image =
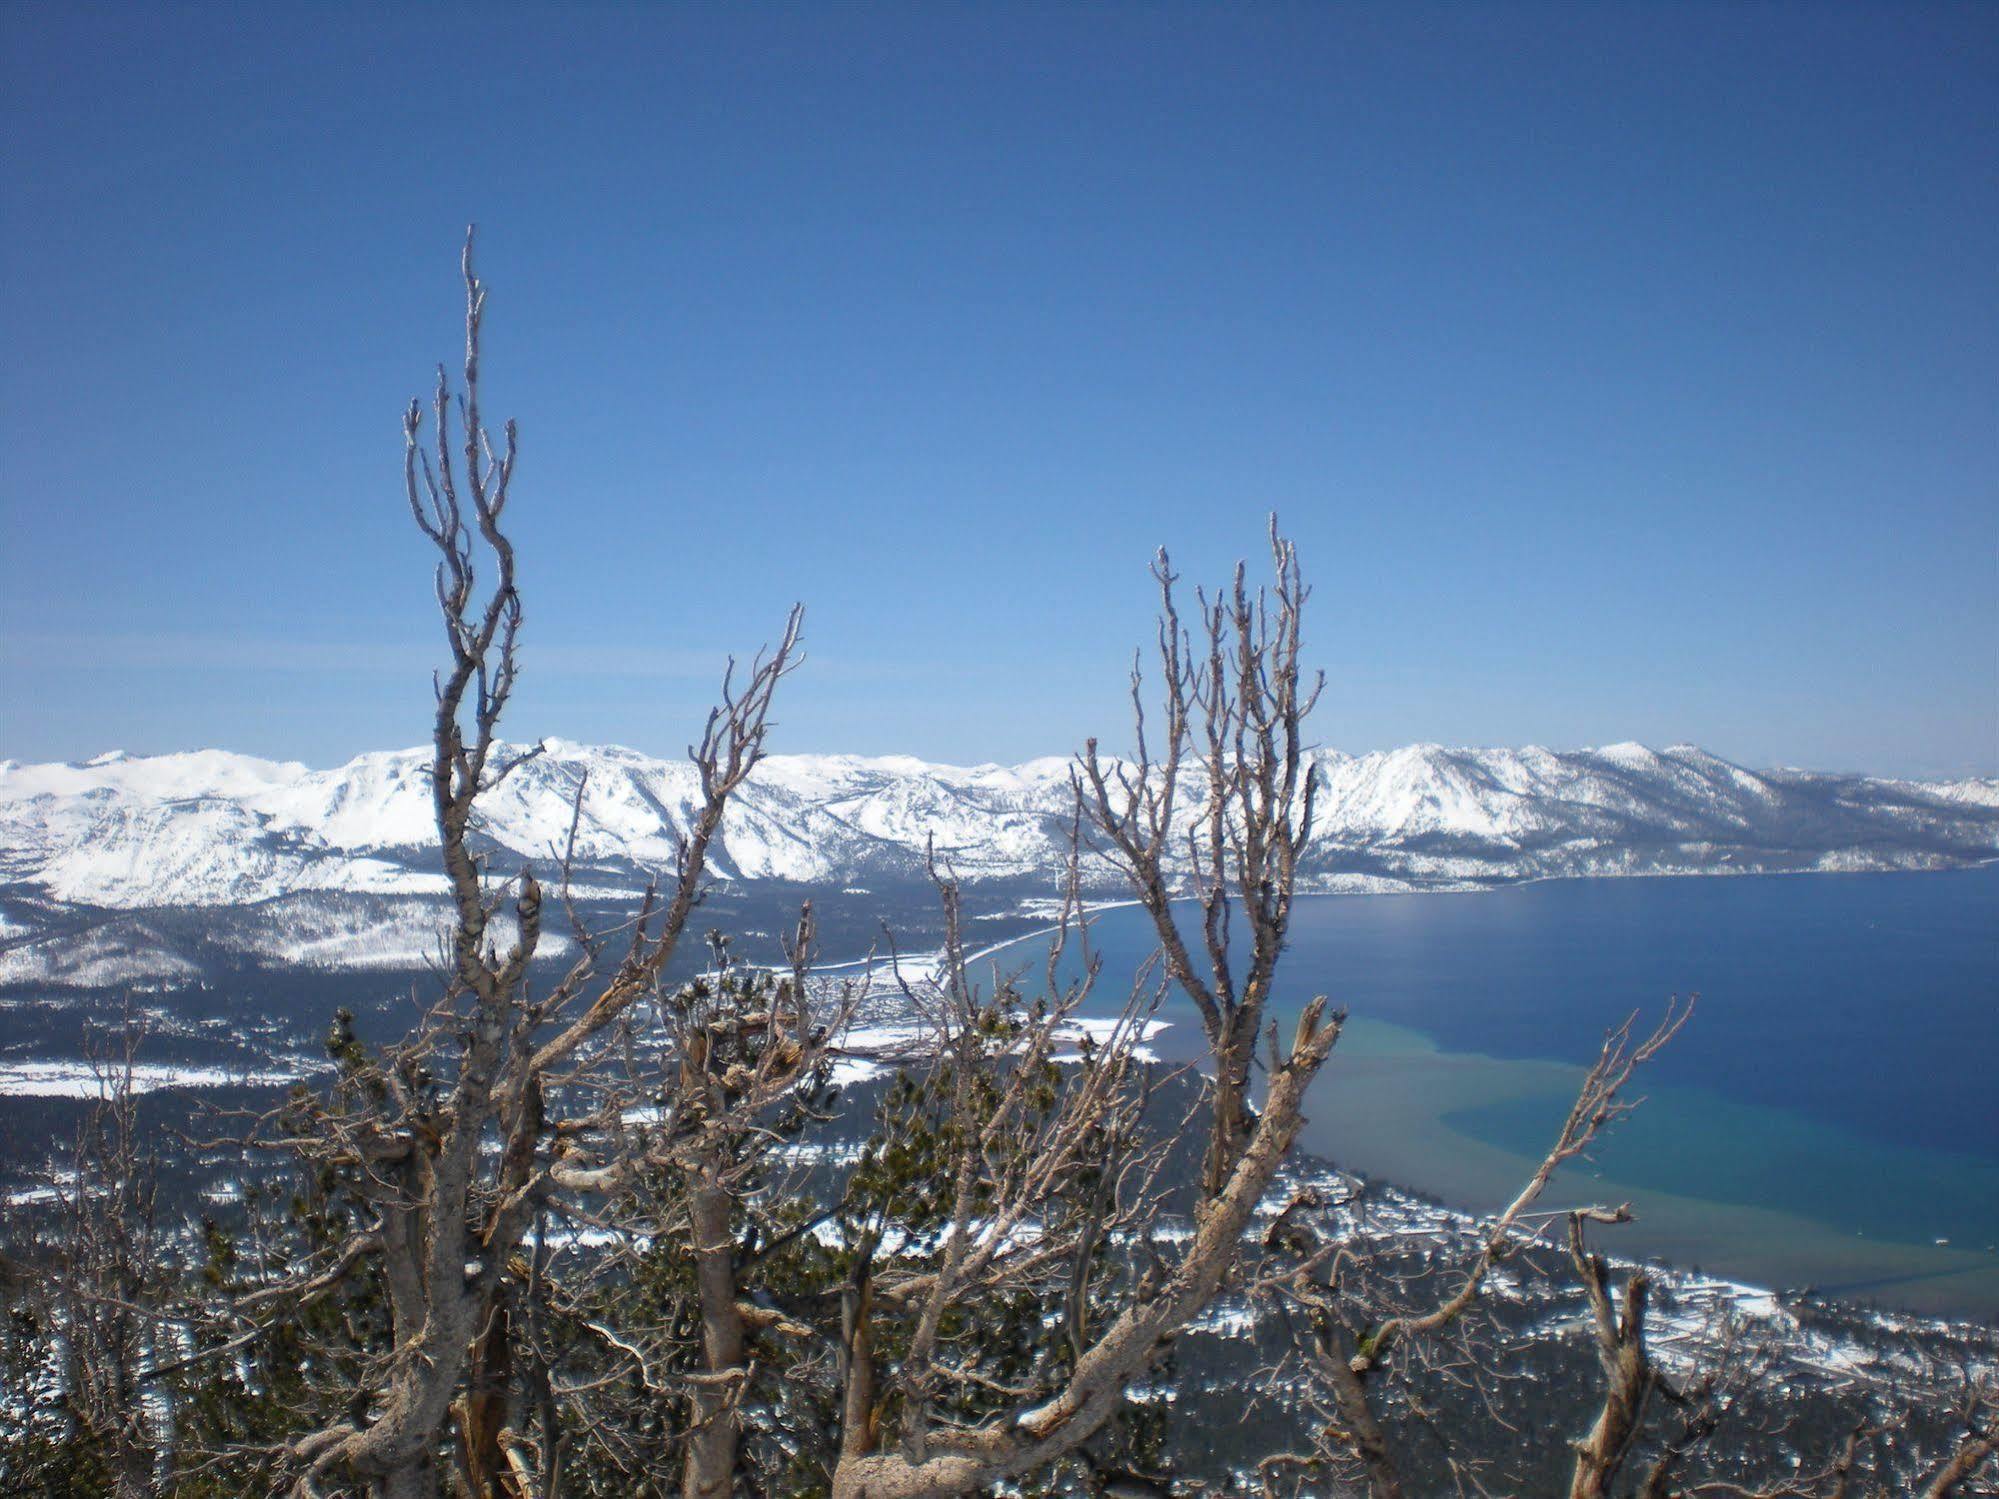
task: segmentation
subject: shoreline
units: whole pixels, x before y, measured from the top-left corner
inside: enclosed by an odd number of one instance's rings
[[[1294,899],[1331,900],[1417,896],[1455,896],[1497,894],[1548,884],[1608,881],[1731,879],[1924,875],[1950,874],[1999,866],[1999,854],[1988,858],[1926,868],[1888,866],[1873,868],[1752,870],[1733,868],[1713,868],[1649,871],[1527,875],[1498,881],[1419,885],[1393,889],[1303,890],[1296,892]],[[966,964],[982,960],[1003,949],[1053,934],[1059,928],[1052,922],[967,955]],[[1081,911],[1086,919],[1108,911],[1140,906],[1138,899],[1083,901]],[[814,972],[859,966],[867,960],[843,960],[836,964],[823,965]],[[915,956],[942,961],[941,949]],[[999,916],[1032,919],[1027,913],[1005,912]],[[1194,900],[1192,895],[1174,896],[1175,904]]]
[[[1300,1146],[1313,1155],[1464,1211],[1486,1214],[1505,1204],[1536,1163],[1519,1152],[1473,1133],[1453,1118],[1490,1105],[1571,1093],[1582,1069],[1559,1058],[1508,1058],[1444,1050],[1448,1038],[1363,1017],[1353,1021],[1328,1067],[1338,1086],[1316,1088]],[[1645,1185],[1640,1181],[1592,1174],[1577,1162],[1558,1178],[1550,1202],[1567,1205],[1587,1200],[1632,1201],[1639,1217],[1604,1248],[1621,1258],[1655,1260],[1685,1271],[1783,1289],[1807,1288],[1842,1301],[1976,1323],[1999,1317],[1999,1257],[1989,1248],[1870,1236],[1796,1210]],[[1704,870],[1638,874],[1537,876],[1498,884],[1393,890],[1299,892],[1302,897],[1494,893],[1538,884],[1611,878],[1675,880],[1707,875],[1922,874],[1991,868],[1997,858],[1933,869]],[[981,961],[1054,933],[1053,923],[986,946],[967,961]],[[1166,1055],[1199,1056],[1199,1037],[1177,1025],[1183,1045],[1164,1037]],[[1086,917],[1138,904],[1128,899],[1085,904]]]

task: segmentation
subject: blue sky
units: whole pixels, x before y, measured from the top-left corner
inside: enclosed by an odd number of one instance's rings
[[[1190,577],[1218,576],[1280,511],[1316,584],[1310,637],[1332,683],[1317,728],[1327,744],[1697,742],[1741,760],[1920,773],[1999,769],[1999,9],[1904,6],[1312,7],[149,8],[12,7],[1,68],[0,755],[29,760],[217,745],[320,763],[424,737],[434,642],[425,554],[400,498],[400,407],[457,348],[456,242],[476,218],[490,302],[487,400],[523,428],[517,514],[529,623],[513,732],[680,750],[725,652],[753,647],[802,598],[813,657],[783,705],[780,747],[1008,760],[1120,737],[1127,653],[1148,627],[1147,554],[1163,541]]]

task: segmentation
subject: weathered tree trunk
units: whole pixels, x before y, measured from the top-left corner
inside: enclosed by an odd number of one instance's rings
[[[481,422],[478,349],[486,289],[474,274],[470,233],[463,257],[466,345],[462,396],[454,400],[441,366],[434,400],[435,448],[421,442],[422,402],[405,410],[405,491],[413,519],[439,555],[435,586],[451,659],[435,681],[429,789],[452,907],[450,989],[441,1008],[383,1065],[357,1052],[360,1083],[290,1143],[309,1160],[346,1167],[383,1222],[355,1238],[351,1250],[378,1255],[393,1310],[393,1354],[364,1426],[357,1413],[295,1441],[296,1493],[313,1496],[334,1475],[384,1499],[437,1499],[439,1449],[455,1416],[458,1432],[453,1494],[514,1499],[522,1484],[510,1414],[517,1374],[505,1306],[514,1254],[544,1204],[559,1191],[605,1191],[630,1163],[591,1164],[575,1133],[565,1143],[584,1163],[541,1155],[554,1127],[543,1117],[542,1078],[578,1054],[658,984],[704,886],[705,857],[729,798],[762,758],[774,692],[797,658],[801,615],[794,609],[778,647],[755,658],[743,680],[732,672],[692,754],[702,797],[662,904],[648,892],[624,954],[607,977],[597,969],[601,948],[578,924],[579,956],[562,979],[531,1003],[523,984],[540,947],[541,888],[529,869],[518,875],[517,936],[503,951],[489,925],[501,901],[474,833],[478,802],[539,751],[510,754],[496,736],[517,676],[521,601],[515,582],[515,550],[503,526],[518,446],[512,422],[497,443]],[[710,1345],[710,1356],[731,1370],[741,1363],[741,1326]],[[433,1052],[448,1056],[441,1093],[415,1080]],[[543,1472],[555,1472],[557,1435],[547,1420]],[[485,1146],[496,1131],[506,1143],[496,1170]],[[734,1441],[730,1445],[717,1493],[727,1493]]]
[[[1589,1432],[1576,1445],[1577,1456],[1569,1499],[1606,1499],[1633,1449],[1656,1376],[1646,1355],[1644,1322],[1649,1292],[1649,1276],[1635,1271],[1625,1286],[1620,1307],[1614,1310],[1609,1297],[1607,1266],[1601,1257],[1584,1252],[1581,1213],[1571,1213],[1569,1232],[1571,1256],[1581,1276],[1595,1326],[1598,1357],[1607,1381],[1603,1404]]]
[[[440,1492],[434,1462],[427,1458],[397,1467],[382,1476],[371,1485],[372,1493],[380,1499],[437,1499]]]
[[[472,1499],[515,1499],[507,1478],[509,1463],[500,1438],[507,1421],[507,1411],[513,1372],[510,1308],[504,1293],[494,1308],[488,1327],[475,1345],[469,1371],[467,1391],[458,1404],[461,1478]]]
[[[738,1302],[734,1259],[733,1202],[713,1162],[704,1162],[697,1170],[690,1206],[706,1375],[692,1385],[693,1425],[688,1438],[683,1485],[684,1499],[724,1499],[732,1493],[739,1440],[739,1406],[744,1369],[745,1333]]]
[[[1345,1425],[1349,1449],[1360,1459],[1366,1474],[1368,1499],[1401,1499],[1402,1490],[1390,1443],[1373,1412],[1364,1378],[1332,1349],[1326,1365],[1338,1412]]]
[[[871,1241],[863,1246],[842,1299],[842,1417],[839,1465],[843,1470],[850,1460],[863,1460],[873,1447],[875,1435],[874,1407],[875,1391],[873,1340],[873,1295],[870,1263],[874,1246]],[[840,1493],[836,1472],[835,1493]]]
[[[1223,1044],[1218,1048],[1214,1098],[1214,1120],[1205,1161],[1202,1184],[1204,1195],[1211,1198],[1222,1192],[1254,1129],[1254,1117],[1249,1104],[1249,1087],[1262,1006],[1240,1008],[1226,1024]]]

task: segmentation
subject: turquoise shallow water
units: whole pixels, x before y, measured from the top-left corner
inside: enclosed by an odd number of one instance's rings
[[[1411,1059],[1403,1069],[1427,1094],[1415,1103],[1443,1127],[1426,1134],[1431,1181],[1398,1113],[1399,1139],[1369,1140],[1370,1111],[1338,1109],[1339,1061],[1323,1082],[1339,1134],[1314,1145],[1365,1168],[1375,1154],[1417,1188],[1473,1180],[1456,1148],[1472,1140],[1517,1157],[1539,1156],[1560,1119],[1574,1076],[1546,1062],[1586,1063],[1607,1024],[1636,1008],[1655,1015],[1669,994],[1700,992],[1695,1019],[1643,1078],[1647,1103],[1596,1152],[1596,1169],[1622,1189],[1669,1194],[1679,1201],[1680,1253],[1713,1251],[1721,1268],[1748,1233],[1798,1278],[1831,1287],[1872,1273],[1860,1260],[1804,1247],[1887,1241],[1926,1248],[1940,1238],[1999,1267],[1999,867],[1931,873],[1564,881],[1480,894],[1316,898],[1300,903],[1278,993],[1285,1010],[1321,991],[1379,1030],[1353,1034],[1353,1087],[1394,1089],[1398,1053],[1433,1047],[1468,1063],[1454,1070]],[[1093,935],[1105,958],[1106,1002],[1153,946],[1142,912],[1105,912]],[[1770,1210],[1750,1233],[1737,1213],[1730,1242],[1703,1246],[1689,1201]],[[1192,1012],[1170,1003],[1164,1015],[1191,1042]]]
[[[1885,1144],[1789,1111],[1725,1100],[1699,1089],[1640,1089],[1647,1101],[1594,1154],[1603,1175],[1678,1194],[1798,1214],[1868,1237],[1920,1244],[1946,1242],[1999,1255],[1999,1164],[1986,1158]],[[1449,1125],[1472,1137],[1524,1155],[1545,1150],[1568,1104],[1565,1098],[1547,1095],[1506,1100],[1442,1116]]]

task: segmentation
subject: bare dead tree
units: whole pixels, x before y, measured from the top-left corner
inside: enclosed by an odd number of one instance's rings
[[[1644,1270],[1631,1271],[1614,1306],[1610,1288],[1608,1267],[1603,1257],[1587,1252],[1584,1223],[1605,1216],[1581,1210],[1568,1214],[1568,1249],[1587,1298],[1595,1347],[1605,1386],[1604,1401],[1589,1431],[1576,1443],[1577,1456],[1570,1488],[1571,1499],[1606,1499],[1634,1451],[1658,1377],[1647,1352],[1645,1320],[1652,1279]],[[1626,1215],[1610,1215],[1607,1221],[1622,1221]]]
[[[517,1493],[517,1457],[509,1443],[518,1252],[537,1215],[560,1193],[603,1191],[627,1165],[592,1155],[616,1102],[591,1095],[583,1118],[556,1117],[550,1104],[582,1081],[594,1044],[661,980],[703,890],[707,856],[730,797],[763,757],[775,690],[797,661],[801,618],[795,609],[774,649],[756,657],[740,684],[732,670],[690,758],[699,775],[700,802],[665,885],[648,889],[620,952],[585,934],[573,964],[544,994],[532,994],[528,978],[542,941],[543,889],[529,869],[495,882],[476,848],[477,806],[537,751],[509,751],[497,735],[517,679],[521,607],[514,548],[504,524],[518,457],[512,422],[496,444],[482,417],[479,354],[486,289],[474,272],[469,234],[463,259],[467,330],[462,393],[455,397],[441,368],[432,404],[435,446],[425,447],[420,403],[405,413],[405,481],[412,517],[437,554],[436,591],[449,659],[437,682],[430,773],[436,830],[453,908],[446,994],[421,1030],[378,1059],[356,1049],[335,1098],[291,1107],[279,1118],[283,1143],[307,1161],[350,1173],[375,1218],[329,1260],[361,1256],[378,1265],[388,1288],[394,1336],[365,1406],[297,1441],[290,1452],[296,1494],[315,1495],[338,1478],[390,1499],[433,1496],[443,1432],[455,1423],[459,1483],[475,1496]],[[511,931],[498,919],[510,903]]]
[[[1079,813],[1104,843],[1156,925],[1169,978],[1189,996],[1202,1016],[1214,1077],[1208,1140],[1192,1235],[1176,1259],[1137,1286],[1117,1316],[1077,1340],[1077,1354],[1050,1395],[1019,1399],[971,1427],[932,1427],[920,1398],[893,1447],[872,1419],[866,1366],[851,1354],[844,1442],[832,1488],[836,1499],[911,1499],[985,1489],[1074,1453],[1121,1409],[1128,1386],[1228,1282],[1240,1261],[1243,1233],[1297,1138],[1308,1088],[1337,1040],[1344,1017],[1318,997],[1304,1007],[1287,1050],[1273,1038],[1260,1109],[1250,1103],[1257,1045],[1290,914],[1300,855],[1310,837],[1316,792],[1302,727],[1320,688],[1301,679],[1302,613],[1306,597],[1295,549],[1272,530],[1275,590],[1251,595],[1241,567],[1227,596],[1201,600],[1206,656],[1198,663],[1177,614],[1173,574],[1163,554],[1155,568],[1163,602],[1159,634],[1168,721],[1157,761],[1148,743],[1142,681],[1134,670],[1135,761],[1107,763],[1091,740],[1076,766]],[[1207,962],[1198,971],[1175,912],[1171,868],[1183,831]],[[981,1258],[961,1209],[941,1273],[928,1287],[932,1306],[961,1286]],[[919,1398],[934,1371],[925,1307],[912,1375]],[[1240,973],[1232,956],[1231,913],[1238,908],[1250,931],[1250,958]],[[1204,784],[1191,828],[1176,812],[1190,775]],[[1059,1164],[1064,1152],[1053,1140],[1038,1145],[1033,1158]],[[1003,1242],[989,1231],[979,1244]]]
[[[1478,1252],[1443,1293],[1413,1307],[1387,1302],[1379,1248],[1359,1235],[1329,1237],[1309,1230],[1287,1209],[1266,1235],[1266,1246],[1292,1249],[1256,1280],[1260,1291],[1302,1311],[1305,1324],[1300,1352],[1332,1415],[1323,1432],[1332,1449],[1318,1455],[1332,1464],[1343,1458],[1357,1468],[1370,1499],[1401,1499],[1404,1463],[1381,1420],[1372,1387],[1384,1372],[1407,1356],[1400,1374],[1406,1398],[1419,1374],[1472,1382],[1489,1377],[1490,1350],[1469,1339],[1455,1346],[1447,1369],[1434,1356],[1434,1340],[1464,1323],[1499,1265],[1540,1241],[1549,1215],[1534,1210],[1563,1165],[1587,1153],[1607,1129],[1638,1105],[1625,1092],[1635,1072],[1671,1041],[1692,1014],[1692,1005],[1672,1002],[1653,1032],[1634,1038],[1635,1013],[1607,1034],[1552,1142],[1513,1199],[1482,1228]],[[1598,1222],[1627,1222],[1629,1207],[1585,1209]]]
[[[1201,1017],[1215,1066],[1215,1120],[1202,1188],[1217,1197],[1255,1131],[1250,1085],[1263,1018],[1288,929],[1299,861],[1314,833],[1317,781],[1302,727],[1323,689],[1323,674],[1306,679],[1301,666],[1303,612],[1309,596],[1295,546],[1279,534],[1274,516],[1269,527],[1274,579],[1270,591],[1249,591],[1245,565],[1238,564],[1230,587],[1211,596],[1197,589],[1198,638],[1181,622],[1171,561],[1162,548],[1152,568],[1160,593],[1157,651],[1164,720],[1155,740],[1148,722],[1145,679],[1137,658],[1132,669],[1133,753],[1129,760],[1106,761],[1092,737],[1076,764],[1088,821],[1153,922],[1170,979],[1183,990]],[[1199,908],[1198,931],[1206,962],[1198,965],[1174,907],[1184,866],[1185,892]],[[1247,922],[1250,951],[1246,965],[1237,960],[1234,915]]]
[[[687,1239],[694,1264],[702,1368],[686,1378],[690,1389],[689,1427],[682,1486],[687,1499],[714,1499],[736,1492],[742,1403],[752,1375],[748,1356],[753,1335],[811,1336],[810,1330],[745,1298],[738,1273],[746,1231],[743,1215],[782,1202],[783,1192],[756,1192],[753,1184],[788,1133],[770,1116],[783,1103],[802,1111],[801,1082],[825,1060],[827,1039],[843,1031],[852,1011],[846,1002],[822,1023],[814,1020],[807,998],[813,927],[808,904],[790,945],[791,973],[767,991],[749,991],[752,1003],[731,1002],[725,964],[716,990],[726,1002],[713,1009],[694,1007],[673,1024],[680,1063],[667,1119],[643,1152],[644,1161],[673,1170],[685,1205]],[[785,1231],[765,1224],[758,1239]]]
[[[1069,899],[1048,959],[1047,1001],[1029,1005],[1009,983],[988,995],[967,972],[958,884],[932,865],[945,918],[945,962],[936,984],[901,983],[905,1000],[928,1020],[931,1067],[892,1089],[880,1132],[831,1203],[801,1219],[803,1193],[780,1168],[791,1136],[780,1121],[745,1114],[719,1128],[707,1092],[743,1080],[734,1043],[804,987],[802,971],[784,980],[773,1006],[719,1005],[693,1032],[680,1020],[682,1077],[666,1113],[681,1125],[653,1132],[642,1161],[669,1169],[616,1208],[623,1226],[643,1223],[644,1253],[600,1257],[590,1274],[631,1283],[663,1240],[685,1243],[691,1289],[650,1315],[627,1295],[617,1329],[596,1328],[668,1410],[680,1385],[690,1392],[680,1455],[683,1494],[727,1493],[748,1479],[738,1447],[750,1409],[784,1399],[782,1391],[826,1381],[841,1434],[820,1468],[830,1486],[841,1466],[886,1440],[922,1452],[962,1427],[967,1409],[1052,1394],[1094,1331],[1092,1271],[1105,1245],[1140,1233],[1157,1212],[1167,1140],[1141,1138],[1138,1124],[1149,1095],[1131,1043],[1145,1032],[1137,993],[1119,1020],[1085,1029],[1073,1019],[1097,976],[1088,954],[1080,981],[1059,978],[1076,911],[1073,851]],[[758,1264],[787,1241],[824,1228],[849,1250],[833,1326],[812,1305],[772,1304]],[[993,1319],[1027,1302],[1063,1327],[1031,1369],[1011,1369]],[[636,1478],[649,1468],[637,1453],[614,1461]],[[692,1325],[698,1348],[684,1347],[673,1328]],[[837,1010],[826,1033],[837,1036],[846,1014]],[[799,1088],[788,1095],[794,1108],[813,1095]],[[760,1373],[758,1351],[779,1373]]]
[[[1604,1394],[1591,1428],[1577,1441],[1570,1499],[1608,1499],[1647,1435],[1648,1406],[1658,1399],[1691,1409],[1640,1477],[1636,1491],[1641,1499],[1661,1499],[1669,1493],[1672,1471],[1691,1447],[1710,1438],[1725,1412],[1717,1397],[1721,1373],[1712,1369],[1704,1387],[1691,1392],[1675,1389],[1655,1365],[1648,1348],[1646,1322],[1653,1277],[1641,1267],[1627,1273],[1622,1291],[1613,1297],[1608,1264],[1585,1245],[1585,1225],[1591,1221],[1618,1223],[1629,1220],[1629,1210],[1575,1209],[1567,1214],[1568,1256],[1583,1287]],[[1944,1499],[1982,1468],[1999,1448],[1999,1391],[1989,1381],[1967,1378],[1959,1415],[1962,1435],[1955,1449],[1922,1489],[1923,1499]],[[1872,1433],[1864,1421],[1853,1430],[1838,1456],[1816,1475],[1756,1492],[1760,1499],[1782,1494],[1847,1494],[1854,1478],[1860,1442]],[[1734,1486],[1709,1483],[1697,1491],[1719,1493]],[[1632,1054],[1640,1060],[1650,1052],[1643,1046]]]
[[[797,615],[739,692],[730,681],[693,755],[704,797],[666,892],[648,891],[622,957],[582,932],[575,964],[540,997],[526,986],[540,940],[543,891],[529,870],[496,885],[474,849],[476,805],[532,754],[506,751],[497,732],[516,679],[521,606],[504,518],[518,450],[511,426],[497,446],[480,420],[478,349],[484,297],[467,245],[467,358],[454,455],[451,391],[439,375],[435,454],[420,443],[421,408],[406,415],[406,480],[413,517],[438,554],[437,594],[451,660],[438,682],[431,773],[441,855],[453,899],[448,992],[426,1027],[379,1059],[354,1053],[332,1106],[296,1106],[283,1116],[286,1143],[306,1159],[352,1173],[374,1218],[330,1259],[370,1258],[387,1284],[394,1333],[362,1407],[296,1441],[290,1454],[301,1496],[343,1480],[392,1499],[432,1492],[444,1430],[454,1426],[458,1485],[477,1496],[521,1492],[536,1467],[521,1417],[515,1327],[527,1230],[554,1201],[616,1190],[649,1164],[680,1172],[695,1255],[706,1368],[691,1380],[684,1492],[723,1493],[734,1480],[737,1390],[745,1377],[746,1328],[733,1270],[743,1139],[757,1116],[793,1085],[810,1052],[802,1015],[792,1017],[790,1045],[768,1044],[740,1097],[706,1065],[720,1035],[711,1022],[685,1034],[670,1138],[634,1150],[620,1129],[593,1050],[659,982],[699,894],[706,852],[730,795],[761,759],[772,695],[796,657]],[[956,1137],[951,1218],[937,1269],[875,1284],[864,1255],[841,1357],[849,1416],[832,1485],[837,1494],[966,1492],[1072,1452],[1116,1412],[1127,1385],[1228,1279],[1244,1228],[1297,1133],[1305,1090],[1339,1034],[1320,1000],[1305,1008],[1288,1055],[1276,1051],[1260,1117],[1248,1105],[1249,1070],[1313,800],[1299,725],[1317,690],[1300,691],[1297,658],[1303,591],[1290,547],[1278,540],[1277,603],[1250,599],[1239,575],[1232,604],[1213,607],[1210,673],[1175,682],[1207,711],[1204,767],[1215,812],[1198,865],[1211,885],[1210,994],[1220,993],[1216,1088],[1232,1102],[1215,1114],[1208,1180],[1191,1245],[1108,1325],[1092,1328],[1086,1313],[1089,1251],[1140,1209],[1098,1185],[1081,1233],[1058,1252],[1016,1257],[1005,1246],[1082,1174],[1085,1147],[1128,1131],[1135,1114],[1127,1031],[1028,1126],[1029,1105],[1067,1012],[1060,1006],[1016,1034],[975,1003],[959,975],[946,1034],[961,1106],[975,1087],[994,1093],[979,1131]],[[932,1421],[935,1392],[959,1373],[945,1359],[944,1317],[1005,1281],[1058,1270],[1067,1278],[1072,1363],[1052,1397],[971,1430]],[[914,1311],[912,1340],[891,1381],[901,1413],[893,1452],[875,1415],[867,1306],[899,1303]],[[1228,966],[1225,883],[1248,898],[1256,949],[1241,996]],[[996,1168],[1002,1134],[1025,1126],[1033,1143]],[[556,1101],[581,1091],[594,1104],[558,1118]],[[497,917],[511,897],[514,931],[503,937]],[[494,573],[480,589],[475,557]],[[774,1004],[766,1040],[780,1041]]]
[[[614,1242],[587,1254],[570,1254],[540,1233],[521,1279],[527,1317],[587,1339],[593,1356],[582,1375],[571,1375],[538,1327],[521,1340],[524,1387],[501,1437],[520,1493],[543,1497],[556,1492],[564,1424],[610,1431],[650,1428],[669,1433],[665,1442],[618,1456],[621,1471],[656,1482],[661,1469],[676,1465],[685,1494],[730,1494],[738,1477],[742,1411],[768,1338],[812,1338],[812,1330],[745,1294],[740,1275],[744,1262],[767,1252],[789,1201],[788,1179],[771,1169],[802,1124],[815,1121],[829,1041],[848,1017],[842,1003],[819,1016],[806,996],[813,923],[808,905],[791,943],[792,969],[782,977],[735,970],[718,940],[715,968],[656,1001],[652,1035],[642,1047],[626,1027],[603,1063],[588,1070],[596,1097],[616,1102],[619,1112],[586,1123],[593,1142],[591,1210],[576,1196],[551,1205],[550,1217],[600,1226]],[[688,1293],[658,1308],[631,1290],[663,1252],[687,1268]],[[795,1374],[796,1359],[770,1359]],[[615,1306],[613,1321],[591,1308]],[[558,1401],[576,1420],[558,1419]],[[691,1343],[675,1329],[692,1326]]]
[[[890,1438],[919,1466],[957,1437],[940,1408],[968,1388],[1023,1400],[1057,1392],[1063,1377],[1051,1360],[1082,1358],[1091,1343],[1092,1273],[1105,1245],[1145,1234],[1159,1212],[1165,1141],[1145,1136],[1140,1124],[1151,1092],[1136,1059],[1151,1002],[1142,984],[1134,987],[1120,1014],[1094,1037],[1072,1019],[1097,983],[1098,967],[1079,916],[1073,844],[1067,898],[1048,956],[1043,1002],[1025,1006],[1009,981],[986,994],[966,970],[959,886],[931,862],[945,918],[944,962],[937,995],[935,1065],[885,1129],[880,1149],[864,1160],[847,1195],[868,1205],[850,1224],[861,1248],[848,1294],[840,1360],[843,1416],[840,1471],[865,1463]],[[1064,1330],[1041,1367],[1000,1375],[989,1367],[991,1309],[1025,1295]],[[937,1206],[908,1220],[922,1226],[919,1244],[886,1245],[902,1184],[878,1164],[897,1154],[926,1162],[906,1185]],[[1084,950],[1081,978],[1062,979],[1062,957],[1078,938]],[[897,1323],[902,1354],[892,1369],[878,1363]],[[891,1432],[880,1418],[884,1406],[899,1412]]]

